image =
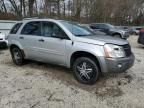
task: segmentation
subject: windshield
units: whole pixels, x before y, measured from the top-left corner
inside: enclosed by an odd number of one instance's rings
[[[93,32],[89,29],[86,27],[82,26],[79,24],[72,22],[65,21],[61,21],[61,22],[70,32],[76,36],[82,37],[83,36],[91,36],[95,35],[94,32]]]
[[[110,24],[107,24],[108,27],[113,29],[114,28],[116,27]]]

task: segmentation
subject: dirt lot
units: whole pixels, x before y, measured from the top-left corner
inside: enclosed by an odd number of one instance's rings
[[[88,86],[78,83],[73,77],[71,70],[62,67],[45,64],[34,62],[30,62],[25,65],[21,67],[16,66],[12,63],[10,55],[8,50],[0,51],[0,108],[144,108],[144,64],[144,48],[140,46],[136,43],[137,39],[137,36],[132,36],[129,40],[130,44],[132,45],[132,49],[135,54],[136,58],[135,65],[129,70],[125,73],[113,74],[105,74],[96,84],[92,86]]]

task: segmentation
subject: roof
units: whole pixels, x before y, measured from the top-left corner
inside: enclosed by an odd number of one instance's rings
[[[34,21],[49,21],[56,22],[60,22],[62,20],[52,19],[38,19],[40,18],[37,19],[33,18],[35,19],[31,18],[33,19],[25,19],[21,21],[18,22],[25,22],[23,23]]]

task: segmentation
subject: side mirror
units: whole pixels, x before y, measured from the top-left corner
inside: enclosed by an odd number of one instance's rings
[[[56,33],[52,33],[52,37],[62,39],[66,39],[66,37],[64,33],[58,33],[60,34]]]

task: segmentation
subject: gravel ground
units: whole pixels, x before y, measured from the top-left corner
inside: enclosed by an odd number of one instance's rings
[[[1,50],[0,53],[0,108],[144,108],[144,78],[144,48],[136,43],[137,39],[137,36],[131,36],[129,40],[130,44],[132,45],[132,49],[135,54],[136,58],[135,65],[125,73],[112,73],[104,74],[102,78],[93,86],[89,86],[78,83],[73,77],[71,70],[62,67],[46,64],[35,62],[29,62],[25,65],[21,67],[15,66],[12,62],[9,51],[7,50]]]

